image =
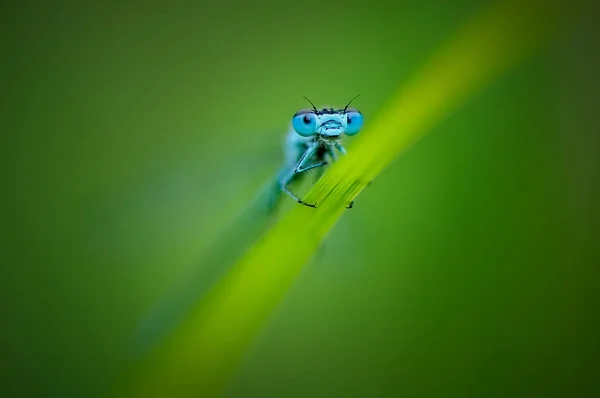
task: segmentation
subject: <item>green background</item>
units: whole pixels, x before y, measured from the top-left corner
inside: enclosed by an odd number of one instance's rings
[[[2,4],[1,126],[2,224],[0,396],[100,397],[181,313],[244,248],[226,229],[279,166],[279,147],[294,111],[307,106],[303,94],[319,105],[341,106],[360,92],[355,104],[369,121],[386,101],[469,16],[489,2],[472,1],[245,3],[26,3]],[[600,393],[598,334],[597,268],[600,263],[600,156],[598,103],[600,59],[596,10],[589,6],[570,31],[559,34],[540,54],[487,87],[410,149],[357,198],[356,208],[346,213],[251,348],[225,396],[230,397],[281,397],[594,396]],[[234,231],[252,241],[257,229],[234,221]]]

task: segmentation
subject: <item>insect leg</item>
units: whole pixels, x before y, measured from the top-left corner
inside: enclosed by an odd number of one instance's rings
[[[295,170],[291,170],[291,171],[287,173],[283,176],[279,182],[280,186],[280,189],[299,203],[303,204],[310,207],[316,207],[316,206],[306,203],[300,198],[290,190],[289,190],[287,186],[291,181],[295,175],[296,174]]]
[[[295,173],[301,173],[309,170],[327,165],[328,163],[327,161],[323,161],[300,169],[296,169]]]
[[[337,159],[337,155],[333,147],[328,147],[327,152],[333,161],[333,162],[337,162],[338,158]]]
[[[312,205],[305,202],[290,190],[288,189],[288,185],[297,174],[313,168],[321,166],[323,164],[310,165],[312,166],[304,167],[302,166],[310,159],[311,159],[316,149],[316,145],[312,145],[306,150],[300,158],[295,167],[283,176],[280,181],[280,186],[281,190],[293,198],[299,203],[305,205],[309,207],[317,207],[314,205]]]
[[[338,142],[337,143],[336,141],[335,146],[343,155],[347,155],[347,152],[345,148]]]
[[[309,162],[312,158],[317,148],[317,145],[313,145],[307,149],[298,162],[295,169],[295,173],[299,173],[323,166],[328,164],[326,161],[323,161],[307,166],[304,165]]]
[[[351,209],[349,208],[353,208],[354,200],[350,202],[346,208]],[[371,185],[372,181],[369,181],[366,186],[367,187],[369,187]]]

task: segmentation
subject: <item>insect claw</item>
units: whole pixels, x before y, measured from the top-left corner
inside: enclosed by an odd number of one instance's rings
[[[305,202],[300,199],[298,199],[298,203],[302,204],[308,207],[315,208],[316,208],[316,204],[310,204]]]
[[[348,209],[354,208],[353,207],[353,205],[354,201],[353,201],[348,204],[349,205],[345,207]]]

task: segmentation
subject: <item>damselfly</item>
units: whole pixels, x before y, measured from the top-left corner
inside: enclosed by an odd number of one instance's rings
[[[182,320],[186,313],[207,291],[220,275],[221,271],[229,266],[256,241],[261,234],[265,232],[274,218],[264,217],[264,205],[268,202],[268,213],[272,212],[282,193],[286,193],[299,203],[311,207],[317,206],[305,202],[287,187],[301,179],[308,170],[323,170],[323,166],[337,159],[337,152],[347,154],[341,140],[345,136],[354,136],[361,130],[363,123],[363,115],[356,108],[350,108],[351,101],[342,109],[336,110],[329,108],[318,110],[311,102],[312,108],[298,111],[292,118],[291,128],[284,142],[284,164],[277,176],[266,183],[255,198],[251,200],[231,218],[228,225],[221,230],[214,244],[203,258],[203,266],[193,268],[152,309],[142,321],[138,330],[136,347],[141,350],[148,349],[161,340],[176,323]],[[258,167],[246,168],[248,161],[239,163],[232,162],[224,163],[226,167],[216,168],[222,173],[216,178],[211,170],[211,181],[217,180],[226,183],[231,173],[245,173],[244,176],[251,177]],[[254,159],[255,167],[266,161],[261,169],[266,174],[274,164],[278,148],[274,145],[260,151],[260,160]],[[244,164],[244,170],[240,170],[240,164]]]
[[[286,138],[284,147],[285,163],[278,175],[277,181],[279,192],[284,192],[299,203],[311,207],[316,207],[316,204],[310,204],[306,202],[287,187],[294,181],[300,179],[306,171],[326,166],[329,162],[337,160],[337,152],[346,155],[346,150],[342,144],[342,137],[347,136],[355,136],[363,126],[363,115],[358,109],[348,107],[357,96],[350,101],[343,109],[324,108],[319,111],[312,102],[305,97],[312,105],[312,109],[304,109],[296,112],[292,118],[292,127]],[[353,201],[347,207],[352,208]]]

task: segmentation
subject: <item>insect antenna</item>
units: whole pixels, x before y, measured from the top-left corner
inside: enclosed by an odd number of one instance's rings
[[[312,105],[313,109],[315,112],[316,114],[318,111],[315,105],[305,96],[302,97],[304,98]]]
[[[362,94],[358,94],[358,95],[351,99],[348,103],[343,110],[345,113],[347,109],[352,102]]]

